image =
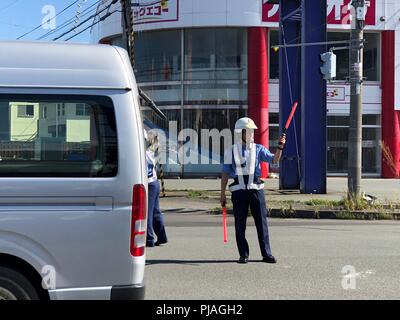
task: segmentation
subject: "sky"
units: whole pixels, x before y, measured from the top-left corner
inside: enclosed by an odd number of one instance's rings
[[[78,3],[81,3],[81,12],[89,8],[94,10],[97,6],[98,0],[81,0],[74,4],[77,0],[0,0],[0,40],[14,40],[37,27],[38,29],[20,39],[25,40],[35,40],[51,31],[54,33],[48,35],[42,40],[46,40],[50,41],[54,38],[69,30],[74,27],[74,22],[57,31],[53,29],[58,27],[61,28],[64,23],[71,19],[75,18],[78,11]],[[72,42],[90,42],[90,29],[70,40]],[[91,16],[96,11],[87,11],[85,15],[81,15],[80,22]],[[47,21],[59,13],[57,17],[46,24],[42,25],[42,21]],[[64,40],[69,37],[75,34],[71,33],[60,39]],[[64,12],[60,12],[71,4],[72,6]],[[91,20],[82,27],[90,26]]]

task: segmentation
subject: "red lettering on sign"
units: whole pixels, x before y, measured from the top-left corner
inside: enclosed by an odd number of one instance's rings
[[[153,14],[153,7],[147,7],[147,14],[148,16],[152,16]]]
[[[351,12],[352,8],[351,4],[352,0],[327,0],[327,23],[330,24],[344,25],[351,24]],[[279,14],[279,5],[273,4],[263,3],[262,10],[262,22],[279,22],[280,17]],[[367,8],[365,19],[366,25],[376,25],[376,0],[367,0],[365,1]]]
[[[162,14],[161,10],[161,6],[159,6],[155,7],[156,10],[154,14],[155,15],[161,16],[161,12]]]

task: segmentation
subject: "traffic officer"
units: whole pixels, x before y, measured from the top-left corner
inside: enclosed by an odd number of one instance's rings
[[[232,194],[232,199],[235,222],[236,241],[240,257],[237,263],[247,263],[249,255],[249,247],[245,235],[247,217],[249,206],[255,222],[258,236],[258,241],[263,259],[262,261],[268,263],[276,263],[277,261],[271,252],[268,230],[267,217],[267,211],[264,192],[264,185],[262,180],[260,180],[261,172],[260,163],[264,162],[276,164],[279,163],[284,145],[286,142],[285,137],[281,137],[279,141],[279,146],[275,155],[262,145],[254,143],[254,131],[257,127],[252,119],[248,118],[240,118],[235,125],[235,143],[225,151],[224,162],[222,172],[220,201],[222,206],[226,206],[226,197],[225,192],[229,178],[233,178],[234,182],[228,186]]]
[[[168,241],[166,233],[162,214],[160,210],[159,203],[160,184],[157,178],[157,168],[155,152],[156,144],[158,143],[156,137],[147,133],[145,129],[146,151],[147,172],[148,178],[148,207],[147,230],[146,247],[152,247],[167,243]],[[157,237],[157,241],[155,241],[154,233]]]

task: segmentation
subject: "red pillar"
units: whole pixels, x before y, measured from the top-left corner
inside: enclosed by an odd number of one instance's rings
[[[268,97],[268,28],[250,27],[248,30],[248,116],[254,120],[258,128],[255,133],[255,142],[263,145],[268,148],[269,146],[269,120]],[[262,177],[264,178],[268,177],[268,165],[263,163],[262,170]]]
[[[394,161],[394,166],[389,165],[386,157],[382,153],[382,178],[392,178],[399,177],[400,173],[400,111],[394,110],[395,98],[395,31],[382,31],[382,58],[382,78],[382,140],[389,149]]]

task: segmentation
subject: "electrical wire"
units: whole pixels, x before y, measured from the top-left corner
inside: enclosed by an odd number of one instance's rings
[[[113,14],[117,12],[121,12],[121,10],[116,10],[107,13],[97,21],[93,23],[84,29],[72,36],[66,39],[65,41],[68,41],[74,38],[84,32],[90,28],[91,28],[99,23],[103,21],[107,18]]]
[[[46,21],[47,23],[53,20],[58,16],[60,15],[67,10],[73,6],[77,3],[79,2],[79,0],[75,0],[75,1],[66,7],[61,11],[53,17],[49,19]],[[17,40],[18,40],[32,33],[42,27],[42,24],[39,25],[31,30],[18,37]]]
[[[7,10],[8,8],[14,5],[21,0],[15,0],[15,1],[9,4],[4,7],[0,8],[0,12]]]
[[[48,36],[53,34],[63,29],[74,22],[75,17],[74,17],[65,21],[65,22],[55,29],[50,31],[43,35],[38,38],[37,39],[37,40],[41,40],[47,37]],[[81,14],[81,18],[82,18],[93,12],[97,10],[96,6],[103,0],[99,0],[93,4],[89,7],[84,10]]]
[[[112,2],[106,7],[102,9],[98,12],[97,13],[92,15],[83,21],[79,24],[68,31],[65,32],[59,36],[53,39],[53,41],[56,41],[75,30],[79,27],[83,25],[90,20],[94,18],[95,18],[114,4],[118,2],[118,0],[112,0]],[[92,26],[95,25],[94,23]],[[88,28],[84,29],[87,30]],[[113,14],[115,12],[114,10]],[[71,38],[73,38],[72,36]],[[70,39],[69,37],[68,39]]]

